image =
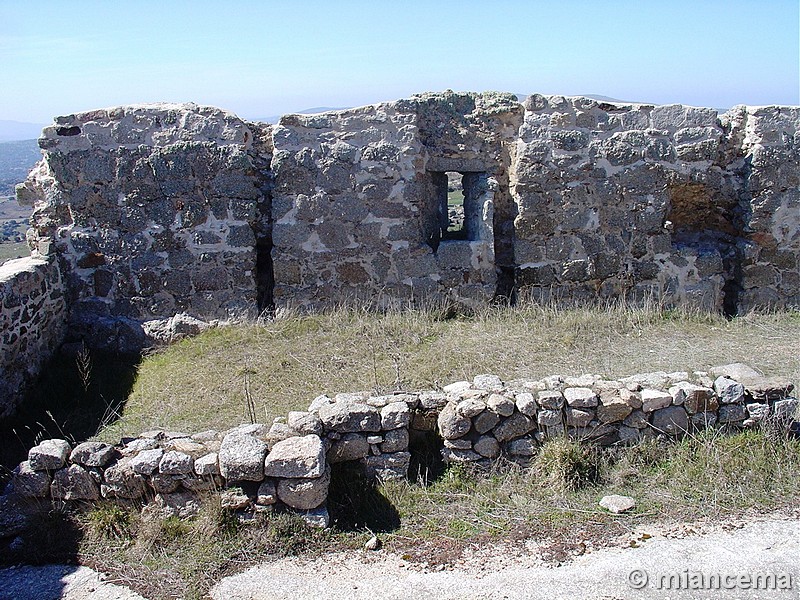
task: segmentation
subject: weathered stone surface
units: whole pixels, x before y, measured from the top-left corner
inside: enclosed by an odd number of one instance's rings
[[[306,436],[290,438],[275,444],[266,457],[264,467],[264,475],[271,477],[298,478],[316,478],[322,476],[326,462],[325,449],[318,435],[307,435]]]
[[[630,415],[623,420],[625,426],[637,429],[643,429],[649,426],[649,416],[641,410],[634,410]]]
[[[199,514],[201,507],[201,503],[199,498],[196,493],[188,491],[165,493],[155,494],[154,503],[157,508],[161,518],[174,517],[185,519],[194,517]]]
[[[84,442],[77,445],[72,451],[70,455],[70,462],[88,467],[104,467],[114,458],[115,450],[112,445],[101,442]]]
[[[714,389],[721,403],[723,404],[742,403],[744,400],[744,386],[736,381],[732,379],[721,376],[714,381]],[[692,412],[699,412],[697,411],[689,411]]]
[[[612,423],[624,420],[634,409],[621,397],[616,395],[609,397],[601,397],[600,404],[597,409],[597,418],[602,423]]]
[[[678,435],[687,431],[689,427],[688,425],[689,421],[686,411],[681,406],[667,406],[667,407],[655,410],[652,416],[652,426],[656,431],[670,435]]]
[[[51,477],[47,471],[37,471],[32,469],[29,461],[23,461],[15,468],[12,481],[14,489],[17,493],[24,497],[34,497],[38,498],[47,496],[49,492],[51,481]]]
[[[477,389],[493,391],[502,389],[503,385],[502,381],[498,376],[489,374],[482,374],[474,377],[472,386]]]
[[[317,508],[305,511],[301,511],[299,515],[305,523],[307,525],[311,527],[324,528],[322,529],[329,527],[330,521],[330,517],[326,507],[322,506]]]
[[[564,406],[565,400],[564,396],[560,391],[554,390],[546,390],[542,391],[539,391],[537,395],[537,403],[543,408],[551,410],[559,410]]]
[[[164,454],[160,448],[145,450],[131,458],[129,463],[134,472],[141,475],[150,475],[158,470],[159,464]]]
[[[640,392],[630,390],[625,387],[622,387],[617,391],[617,395],[629,406],[634,410],[642,408],[642,401]]]
[[[538,444],[533,438],[520,438],[508,442],[506,446],[506,450],[510,455],[519,456],[534,456],[538,451]]]
[[[438,428],[441,436],[445,439],[456,439],[462,436],[468,432],[471,426],[471,420],[458,414],[452,404],[448,404],[440,413],[437,422]]]
[[[408,427],[411,419],[411,412],[406,402],[392,402],[381,408],[381,429],[385,431],[404,427]]]
[[[606,495],[599,502],[599,506],[615,514],[623,513],[635,508],[636,504],[635,500],[629,496],[617,495]]]
[[[199,476],[207,476],[220,475],[220,471],[217,453],[213,452],[194,460],[194,472]]]
[[[158,468],[160,473],[166,475],[187,475],[193,473],[193,461],[192,457],[181,452],[173,451],[169,451],[164,454],[159,463]]]
[[[599,401],[598,397],[592,389],[587,387],[574,387],[572,388],[565,388],[563,392],[567,405],[573,408],[592,408],[597,406]]]
[[[769,378],[761,378],[749,380],[745,386],[746,391],[756,402],[763,402],[781,400],[790,397],[795,385],[787,378],[779,377],[771,377]]]
[[[737,382],[743,382],[748,380],[762,377],[762,374],[751,367],[743,363],[732,363],[730,364],[712,367],[710,371],[715,377],[721,377],[728,378]]]
[[[369,456],[364,458],[361,462],[364,468],[365,476],[382,481],[403,479],[407,477],[411,456],[409,452],[401,451],[402,452],[386,453],[376,456]]]
[[[787,398],[787,399],[776,401],[771,405],[772,418],[778,421],[787,421],[800,418],[798,414],[798,407],[800,403],[797,398]]]
[[[553,426],[561,425],[564,419],[561,410],[556,410],[542,409],[537,414],[537,421],[540,426],[550,427]]]
[[[483,434],[488,432],[498,424],[500,420],[500,418],[498,414],[494,412],[486,410],[484,411],[473,419],[473,427],[478,434]]]
[[[713,409],[707,408],[709,401],[714,395],[714,390],[693,384],[687,381],[680,381],[669,388],[669,394],[673,397],[672,405],[687,405],[686,410],[691,413]]]
[[[54,474],[52,483],[50,487],[50,494],[52,498],[66,500],[96,500],[100,498],[100,493],[97,485],[87,471],[81,465],[73,464],[68,467],[58,470]]]
[[[342,433],[355,432],[376,432],[381,430],[381,416],[377,409],[366,404],[337,402],[332,404],[325,404],[319,408],[319,416],[325,429]]]
[[[240,510],[244,510],[249,509],[252,503],[250,497],[240,488],[231,488],[220,491],[220,506],[224,509],[233,511]]]
[[[267,443],[248,435],[233,433],[225,436],[218,453],[218,458],[221,475],[229,482],[234,481],[261,481],[264,477],[264,462],[267,452]]]
[[[327,454],[328,461],[333,464],[334,463],[360,459],[366,457],[370,452],[370,446],[365,435],[357,433],[349,433],[343,435],[340,439],[333,442]]]
[[[740,404],[727,404],[719,407],[718,420],[719,423],[733,423],[742,421],[748,416],[744,406]]]
[[[460,439],[448,440],[443,440],[443,445],[445,448],[459,450],[472,450],[473,443],[470,439],[458,438]]]
[[[690,420],[693,427],[697,429],[702,429],[713,426],[717,423],[717,414],[713,412],[700,412],[691,415]]]
[[[515,405],[514,400],[505,395],[493,393],[489,396],[486,402],[486,408],[502,417],[510,417],[514,411]]]
[[[175,492],[180,487],[181,483],[175,476],[158,473],[154,473],[150,478],[149,483],[155,492],[161,494],[167,494]]]
[[[642,403],[642,410],[646,413],[652,412],[670,406],[672,403],[672,396],[668,393],[659,390],[651,389],[644,389],[640,392]]]
[[[281,479],[277,480],[276,490],[278,498],[287,505],[295,509],[306,510],[317,508],[326,500],[330,481],[330,470],[328,467],[320,477],[313,478]]]
[[[565,424],[569,427],[573,428],[576,427],[586,427],[593,419],[595,415],[594,411],[569,407],[565,408]]]
[[[125,457],[112,464],[104,472],[103,484],[101,486],[101,493],[103,497],[114,497],[128,499],[138,499],[146,493],[147,489],[146,483],[143,476],[135,472],[131,464],[131,458]]]
[[[745,406],[748,418],[749,418],[757,422],[765,421],[770,415],[770,408],[768,404],[750,403]]]
[[[322,422],[317,414],[312,412],[296,411],[289,411],[287,419],[287,425],[292,431],[299,435],[321,435],[323,431],[323,426]]]
[[[388,430],[383,437],[383,441],[380,446],[381,451],[387,453],[393,453],[407,450],[409,442],[409,434],[407,429],[403,428]]]
[[[480,437],[474,444],[473,448],[475,452],[486,458],[494,459],[498,457],[500,453],[500,446],[497,440],[490,435],[486,435]]]
[[[465,449],[454,449],[446,447],[442,449],[442,455],[444,462],[448,463],[471,462],[476,462],[483,459],[481,455],[471,450]]]
[[[533,394],[529,392],[517,393],[515,397],[515,402],[517,409],[523,414],[533,417],[536,416],[537,404]]]
[[[266,506],[274,504],[277,502],[277,493],[274,481],[270,479],[265,479],[259,486],[256,496],[256,503],[260,505]]]
[[[460,401],[456,406],[455,410],[458,415],[468,418],[474,417],[478,415],[486,409],[488,403],[476,398],[471,398]],[[496,394],[491,395],[496,397]]]
[[[30,467],[34,470],[54,470],[59,469],[65,465],[71,449],[69,444],[66,440],[60,439],[51,439],[43,441],[29,450],[28,455],[28,460]]]
[[[498,442],[505,442],[522,436],[532,431],[536,428],[536,421],[529,416],[516,412],[495,427],[492,433]]]

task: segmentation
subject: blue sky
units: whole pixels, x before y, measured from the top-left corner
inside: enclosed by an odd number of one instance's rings
[[[0,0],[0,60],[3,88],[0,98],[0,119],[46,123],[55,115],[126,103],[161,101],[191,101],[219,106],[251,119],[319,106],[351,106],[398,98],[426,90],[500,90],[521,93],[600,94],[628,100],[721,107],[737,104],[800,104],[799,0],[472,0],[424,2],[413,0],[240,1],[124,0],[82,1]]]

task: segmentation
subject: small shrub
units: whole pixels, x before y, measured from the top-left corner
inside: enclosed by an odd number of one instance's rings
[[[533,472],[540,475],[544,480],[554,487],[572,491],[596,484],[600,481],[603,459],[600,451],[595,447],[565,438],[561,438],[547,441],[542,447],[533,464]]]
[[[87,514],[87,521],[90,528],[98,535],[107,539],[126,539],[131,537],[131,513],[116,504],[110,503],[104,503],[98,505]]]

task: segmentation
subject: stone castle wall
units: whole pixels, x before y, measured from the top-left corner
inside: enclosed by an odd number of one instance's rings
[[[24,392],[38,374],[42,366],[59,345],[65,332],[66,316],[66,305],[62,277],[57,265],[40,258],[30,257],[9,261],[0,266],[0,333],[3,351],[0,355],[0,418],[10,416],[24,398]]]
[[[137,352],[146,342],[146,322],[185,313],[203,320],[255,316],[267,309],[296,306],[312,310],[356,300],[378,306],[436,301],[476,307],[497,298],[524,294],[539,300],[593,302],[615,299],[743,313],[753,309],[800,307],[800,107],[737,107],[719,117],[712,109],[601,102],[589,98],[533,95],[521,104],[511,94],[446,92],[318,115],[287,115],[276,126],[247,122],[219,109],[186,104],[128,106],[59,117],[40,137],[44,158],[18,190],[19,201],[34,206],[29,245],[59,267],[65,290],[68,340],[115,352]],[[462,179],[463,227],[449,221],[448,184],[455,173]]]

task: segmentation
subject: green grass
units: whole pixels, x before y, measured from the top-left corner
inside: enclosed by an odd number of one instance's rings
[[[754,315],[729,321],[713,315],[626,308],[557,310],[535,306],[489,309],[468,317],[444,318],[444,311],[424,310],[378,314],[356,309],[342,309],[315,315],[289,315],[267,323],[222,327],[183,341],[143,361],[121,420],[102,432],[103,439],[113,440],[157,427],[189,431],[227,428],[248,421],[247,395],[254,400],[257,421],[268,423],[290,410],[302,410],[319,394],[366,390],[379,393],[397,389],[412,390],[437,388],[482,373],[494,373],[505,379],[596,373],[609,377],[658,370],[693,370],[741,360],[769,375],[783,375],[800,382],[800,312]]]
[[[30,250],[25,242],[15,242],[13,243],[0,243],[0,264],[8,260],[12,260],[17,258],[30,256]]]
[[[331,512],[342,516],[330,531],[308,529],[294,516],[272,513],[243,525],[221,509],[216,498],[209,496],[199,517],[183,522],[172,519],[144,520],[135,509],[111,509],[103,504],[76,519],[83,534],[78,546],[78,559],[115,576],[151,598],[201,598],[218,579],[272,557],[359,548],[378,530],[384,547],[409,559],[435,564],[456,560],[468,546],[536,539],[556,561],[587,544],[598,547],[647,524],[741,517],[744,513],[797,510],[800,479],[800,441],[766,431],[750,431],[729,435],[711,430],[673,442],[648,440],[628,448],[593,449],[562,438],[546,443],[527,468],[500,460],[490,471],[455,464],[429,485],[395,482],[372,487],[339,471],[331,485]],[[373,313],[345,308],[312,316],[286,315],[268,323],[223,327],[182,342],[144,360],[121,419],[101,434],[111,440],[157,426],[192,431],[233,426],[247,420],[247,393],[253,398],[259,418],[267,422],[291,409],[303,409],[317,394],[347,391],[433,388],[489,371],[507,379],[593,373],[616,377],[647,371],[700,369],[735,361],[745,362],[769,375],[783,375],[800,382],[800,313],[756,314],[730,321],[714,315],[625,308],[559,310],[528,305],[517,309],[491,308],[471,316],[452,316],[445,310]],[[615,493],[633,496],[638,506],[628,514],[612,515],[596,505],[602,496]],[[347,502],[358,506],[348,514]]]

